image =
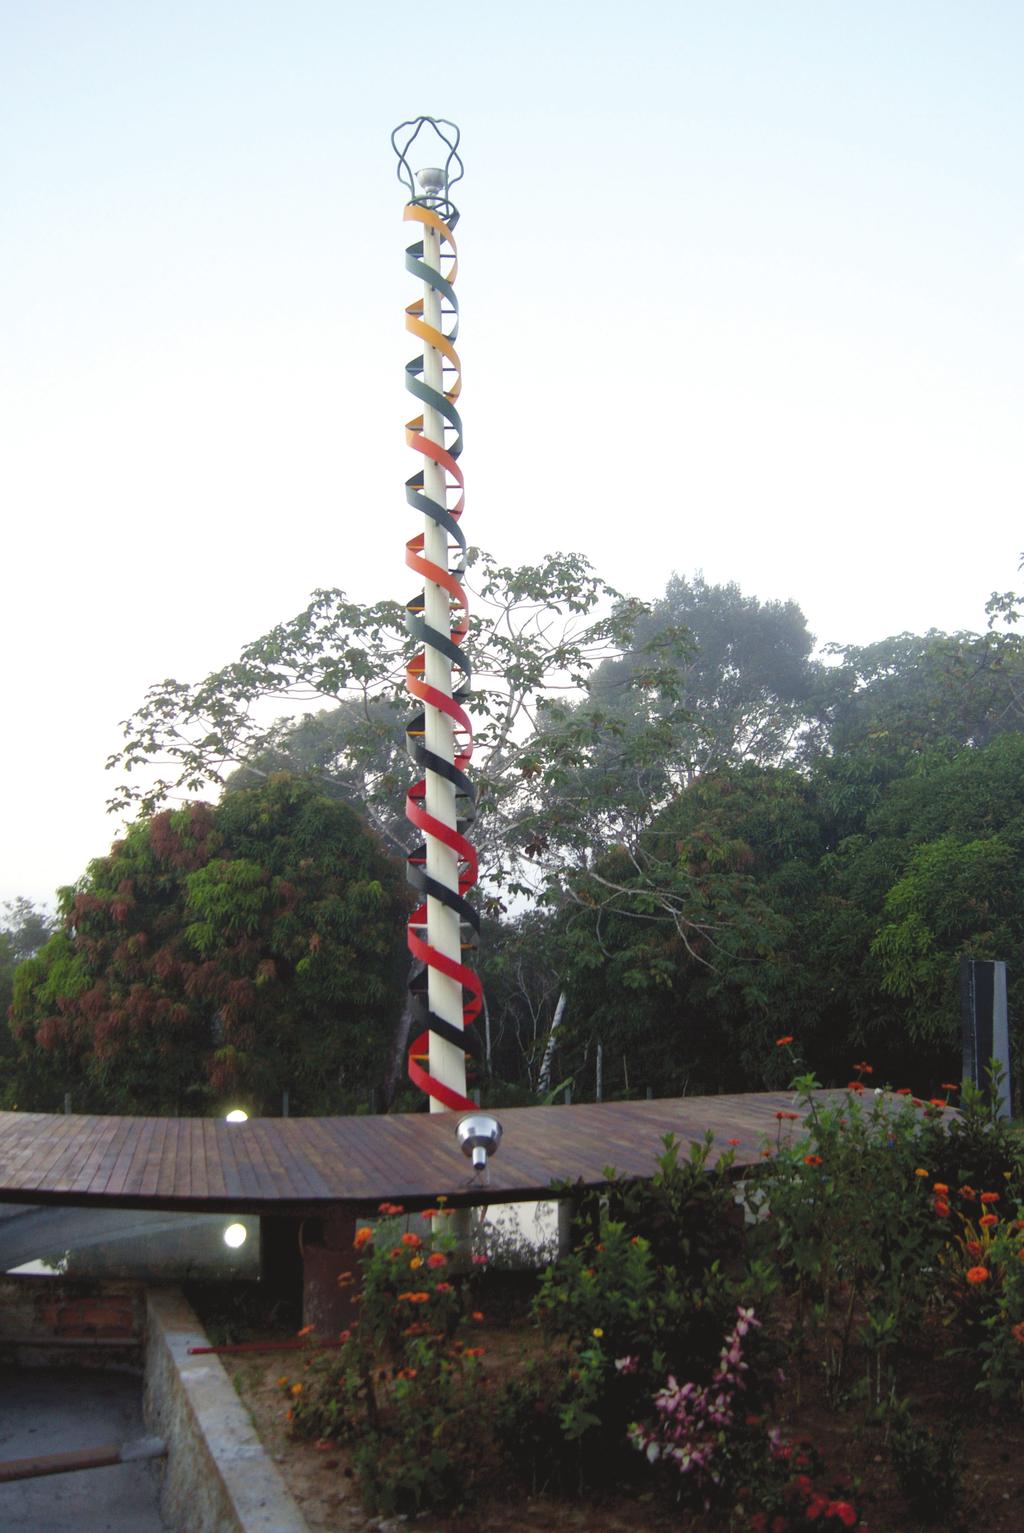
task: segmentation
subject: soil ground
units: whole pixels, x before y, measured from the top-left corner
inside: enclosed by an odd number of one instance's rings
[[[887,1451],[883,1426],[867,1424],[863,1404],[854,1399],[837,1411],[827,1403],[813,1356],[798,1373],[793,1366],[774,1415],[788,1436],[812,1438],[831,1476],[846,1474],[855,1482],[871,1533],[909,1533],[984,1526],[987,1533],[1019,1533],[1024,1524],[1024,1417],[1018,1412],[989,1413],[980,1397],[963,1388],[962,1370],[943,1356],[944,1341],[937,1331],[913,1357],[904,1358],[898,1392],[912,1399],[914,1423],[940,1435],[952,1419],[961,1427],[962,1496],[959,1505],[928,1525],[913,1517],[901,1492]],[[298,1354],[249,1354],[222,1359],[268,1450],[281,1469],[313,1533],[362,1533],[398,1527],[401,1521],[365,1513],[345,1449],[333,1443],[317,1445],[291,1439],[285,1417],[287,1403],[278,1381],[283,1374],[297,1375]],[[498,1499],[476,1502],[463,1516],[420,1517],[415,1524],[424,1533],[463,1533],[481,1527],[500,1533],[526,1528],[559,1533],[659,1533],[683,1528],[692,1533],[720,1533],[724,1525],[667,1504],[653,1493],[569,1499],[503,1493]],[[489,1368],[513,1368],[529,1349],[529,1323],[518,1304],[515,1312],[479,1330],[473,1338],[487,1348]],[[487,1314],[499,1314],[503,1306],[487,1301]],[[288,1335],[279,1323],[275,1334]]]

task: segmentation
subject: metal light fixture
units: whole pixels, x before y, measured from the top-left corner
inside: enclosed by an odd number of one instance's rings
[[[478,1172],[486,1168],[489,1157],[497,1151],[502,1135],[501,1124],[492,1116],[485,1113],[473,1113],[463,1117],[456,1126],[456,1137],[462,1152],[471,1159],[474,1170]]]

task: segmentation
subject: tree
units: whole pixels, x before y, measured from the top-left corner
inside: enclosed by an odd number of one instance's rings
[[[14,976],[18,966],[34,955],[52,935],[55,924],[53,916],[23,896],[3,903],[3,924],[0,928],[0,1019],[6,1020],[13,996]],[[5,1106],[11,1096],[12,1084],[10,1076],[14,1042],[6,1025],[0,1025],[0,1104]]]
[[[351,810],[285,773],[230,795],[215,807],[199,802],[141,819],[77,884],[59,893],[63,927],[17,974],[11,1020],[19,1048],[19,1105],[53,1108],[70,1088],[76,1106],[86,1110],[206,1113],[240,1098],[251,1109],[276,1111],[287,1088],[294,1112],[355,1111],[380,1080],[389,1039],[402,1004],[406,899],[401,870]]]
[[[661,1094],[742,1089],[763,1084],[774,1035],[791,1012],[787,991],[800,964],[794,924],[808,897],[811,872],[820,853],[820,830],[809,785],[793,768],[761,768],[749,763],[708,773],[682,792],[640,837],[636,848],[616,847],[573,883],[562,915],[568,961],[568,1009],[557,1073],[575,1074],[580,1092],[592,1092],[596,1044],[603,1045],[605,1094],[634,1094],[649,1086]]]
[[[411,772],[398,719],[410,716],[404,671],[414,647],[405,630],[406,609],[391,601],[363,609],[335,590],[317,592],[305,611],[244,648],[241,658],[194,685],[170,680],[152,688],[142,706],[124,725],[125,745],[107,764],[126,773],[110,807],[140,806],[149,813],[173,793],[198,791],[240,769],[257,775],[294,756],[361,810],[392,844],[407,850],[409,842],[398,807]],[[571,707],[602,660],[630,653],[643,603],[624,597],[596,575],[580,554],[555,554],[537,566],[505,567],[472,550],[477,614],[466,648],[472,666],[475,745],[471,769],[480,813],[474,833],[484,873],[493,887],[535,893],[566,852],[585,860],[593,843],[592,826],[544,791],[561,785],[622,729],[608,711],[594,704],[584,716]],[[665,639],[658,636],[637,655],[636,685],[670,691],[676,668]],[[638,761],[663,748],[664,721],[653,717],[647,730],[634,730],[624,749]],[[260,704],[270,699],[291,708],[290,715],[267,727]],[[295,705],[331,703],[311,720],[296,718]]]

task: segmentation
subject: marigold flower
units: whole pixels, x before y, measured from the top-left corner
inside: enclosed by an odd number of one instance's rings
[[[396,1374],[396,1378],[401,1379],[414,1379],[417,1375],[417,1370],[410,1367],[405,1367],[398,1370]]]
[[[930,1173],[926,1169],[918,1167],[920,1168],[915,1168],[914,1175],[918,1177],[928,1177]]]
[[[412,1258],[409,1264],[410,1265],[410,1269],[415,1270],[423,1265],[423,1258],[418,1256]]]
[[[282,1388],[287,1387],[289,1383],[289,1379],[288,1376],[280,1376],[277,1381],[277,1385]]]
[[[790,1045],[794,1042],[794,1035],[785,1035],[775,1040],[775,1047],[784,1047]]]
[[[823,1157],[817,1154],[809,1154],[803,1157],[805,1164],[812,1167],[817,1167],[823,1164]]]
[[[978,1285],[987,1281],[990,1275],[988,1269],[982,1265],[978,1265],[969,1269],[966,1273],[966,1279],[968,1283],[974,1286]]]
[[[447,1262],[446,1256],[439,1252],[434,1252],[427,1257],[426,1262],[428,1267],[434,1269],[445,1266]]]
[[[870,1074],[874,1073],[873,1068],[870,1064],[864,1061],[854,1064],[851,1068],[856,1072]]]
[[[408,1291],[397,1295],[398,1302],[406,1302],[414,1304],[427,1303],[430,1296],[427,1292],[419,1291]]]
[[[998,1224],[999,1220],[997,1215],[993,1213],[986,1213],[979,1218],[978,1223],[981,1228],[991,1228]]]
[[[412,1249],[417,1249],[423,1244],[420,1236],[412,1232],[406,1232],[401,1237],[401,1244],[406,1247]]]
[[[340,1274],[337,1279],[337,1283],[339,1287],[345,1287],[349,1286],[355,1282],[354,1274],[350,1271],[345,1271]]]
[[[932,1192],[938,1195],[944,1197],[948,1196],[950,1190],[948,1184],[937,1182],[933,1184]]]
[[[358,1250],[362,1249],[366,1244],[372,1240],[372,1229],[368,1226],[363,1226],[357,1232],[354,1241],[354,1247]]]
[[[290,1390],[291,1396],[298,1397],[303,1391],[303,1385],[300,1381],[291,1386]]]
[[[947,1104],[944,1099],[934,1098],[929,1100],[929,1105],[938,1108],[945,1108]]]
[[[289,1408],[285,1414],[285,1418],[288,1422],[292,1422],[294,1419],[294,1411]]]
[[[983,1204],[993,1204],[999,1201],[999,1193],[986,1191],[980,1195],[980,1202]]]

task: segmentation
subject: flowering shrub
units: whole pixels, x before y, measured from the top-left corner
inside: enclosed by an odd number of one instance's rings
[[[377,1227],[362,1226],[354,1236],[362,1273],[358,1323],[341,1334],[342,1347],[311,1360],[298,1383],[282,1378],[292,1429],[302,1436],[352,1442],[357,1475],[367,1507],[389,1515],[458,1508],[471,1492],[478,1474],[479,1455],[474,1453],[486,1384],[481,1371],[482,1348],[466,1344],[460,1334],[468,1322],[468,1282],[442,1211],[430,1210],[422,1233],[401,1230],[401,1206],[386,1204]]]
[[[734,1426],[738,1395],[745,1389],[744,1376],[750,1369],[743,1357],[743,1344],[750,1331],[761,1326],[752,1309],[738,1308],[734,1327],[726,1337],[710,1383],[702,1387],[690,1381],[681,1385],[670,1374],[666,1384],[652,1399],[657,1416],[653,1425],[632,1424],[629,1436],[634,1445],[652,1462],[664,1461],[682,1476],[690,1476],[693,1486],[704,1493],[709,1502],[708,1487],[722,1485],[727,1430]],[[630,1369],[636,1360],[627,1358],[617,1362],[620,1370]]]

